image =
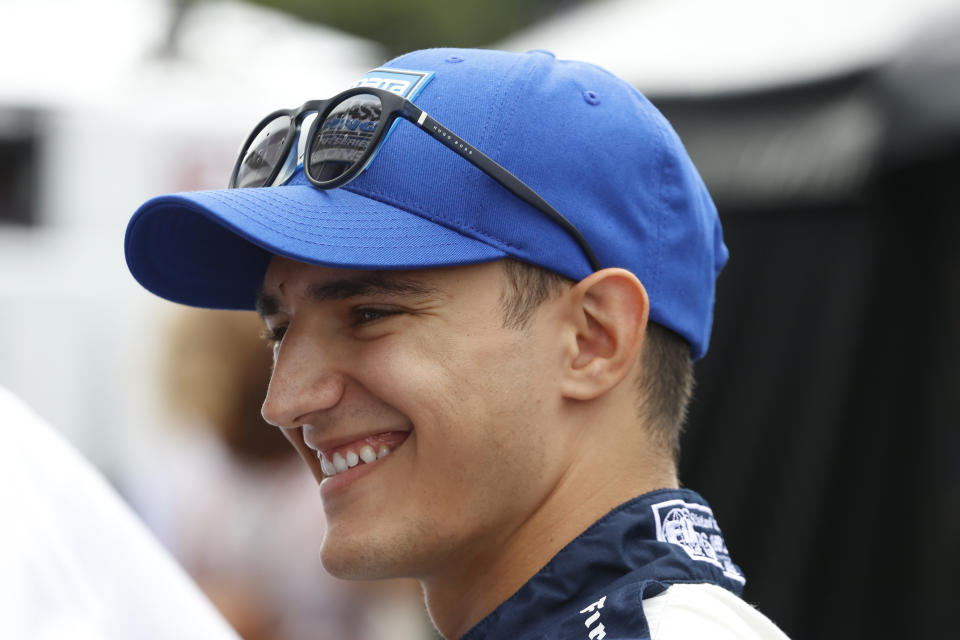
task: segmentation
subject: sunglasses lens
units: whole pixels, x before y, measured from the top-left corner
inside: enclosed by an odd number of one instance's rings
[[[346,99],[336,105],[315,130],[314,137],[309,146],[308,172],[313,179],[321,183],[334,181],[366,161],[371,146],[375,141],[382,112],[382,103],[377,96],[370,94],[359,94]]]
[[[258,187],[265,186],[276,167],[286,159],[281,157],[285,148],[290,128],[291,119],[287,116],[278,116],[263,127],[248,147],[238,168],[236,179],[236,187]]]

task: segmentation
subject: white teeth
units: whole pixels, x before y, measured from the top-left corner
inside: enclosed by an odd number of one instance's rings
[[[370,445],[364,445],[360,450],[359,457],[366,463],[370,463],[377,459],[376,454],[373,449]]]
[[[318,452],[317,454],[323,474],[328,477],[336,475],[356,466],[362,461],[365,463],[370,463],[391,453],[390,449],[387,445],[383,444],[376,453],[371,445],[365,445],[360,448],[359,454],[352,450],[348,450],[343,454],[339,452],[333,454],[332,460],[325,457],[322,453]]]
[[[322,473],[326,476],[330,476],[335,475],[337,471],[333,464],[326,459],[323,455],[318,452],[318,456],[320,461]]]
[[[346,455],[346,463],[349,468],[355,467],[359,462],[359,458],[357,454],[353,451],[349,450]]]

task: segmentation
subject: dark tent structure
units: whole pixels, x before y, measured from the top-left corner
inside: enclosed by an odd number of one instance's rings
[[[960,168],[960,14],[955,21],[940,21],[890,62],[811,83],[735,94],[690,97],[650,96],[676,126],[718,203],[732,257],[720,279],[711,353],[697,368],[698,385],[683,443],[681,478],[715,506],[730,547],[749,578],[745,595],[794,638],[955,638],[960,597]]]

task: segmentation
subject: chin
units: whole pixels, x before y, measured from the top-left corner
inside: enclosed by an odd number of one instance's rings
[[[400,552],[396,545],[386,544],[375,536],[340,536],[328,530],[324,538],[320,551],[321,563],[327,572],[336,578],[358,580],[376,580],[410,576],[408,563],[403,561],[406,554]]]
[[[447,564],[452,548],[449,539],[439,535],[438,527],[401,520],[388,522],[382,519],[372,526],[346,526],[347,522],[328,523],[320,550],[320,559],[326,571],[337,578],[360,580],[375,580],[397,578],[418,578],[429,575]]]
[[[378,580],[399,577],[387,569],[382,562],[374,562],[369,558],[359,558],[354,555],[347,555],[321,550],[321,562],[327,573],[336,578],[350,580]]]

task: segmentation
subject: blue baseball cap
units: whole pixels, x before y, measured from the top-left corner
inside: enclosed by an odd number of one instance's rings
[[[696,360],[706,352],[711,330],[716,278],[728,257],[716,208],[679,138],[662,114],[629,83],[592,64],[557,59],[548,52],[515,53],[466,49],[430,49],[399,56],[360,81],[406,92],[417,106],[520,178],[572,223],[593,247],[601,266],[627,268],[642,281],[650,296],[650,319],[685,337]],[[188,192],[155,197],[142,205],[129,222],[125,241],[126,261],[134,277],[147,289],[174,302],[210,308],[252,309],[272,254],[307,263],[352,269],[408,269],[464,265],[510,258],[540,266],[579,281],[593,271],[581,247],[562,227],[409,122],[400,119],[364,173],[341,188],[324,190],[313,187],[299,169],[281,186]]]

